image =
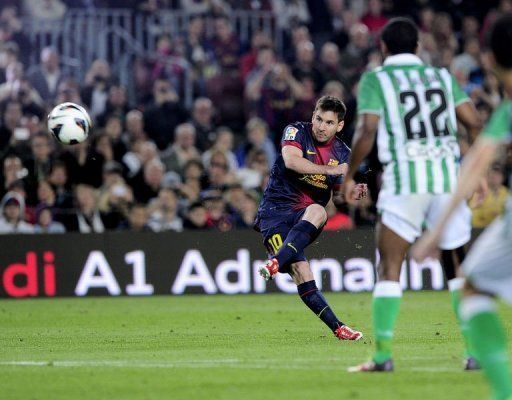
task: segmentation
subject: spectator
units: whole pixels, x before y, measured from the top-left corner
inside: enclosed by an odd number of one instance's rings
[[[142,182],[134,184],[134,193],[136,201],[142,203],[146,203],[157,196],[162,186],[165,170],[164,164],[158,158],[153,158],[144,164],[142,178]]]
[[[200,159],[200,155],[199,150],[195,147],[196,134],[194,126],[188,122],[177,126],[175,132],[175,142],[161,153],[161,159],[164,164],[167,171],[173,171],[181,173],[184,166],[190,159]]]
[[[237,151],[238,164],[241,166],[246,166],[246,158],[250,151],[254,149],[261,150],[265,153],[268,163],[267,168],[270,169],[276,160],[277,154],[274,145],[269,137],[268,126],[265,121],[260,118],[254,117],[249,120],[246,125],[247,139],[240,146]]]
[[[320,70],[322,77],[322,81],[326,82],[333,80],[339,80],[343,79],[343,75],[340,66],[340,53],[337,45],[331,42],[328,42],[323,45],[321,49],[319,70]]]
[[[8,191],[10,186],[16,181],[24,179],[28,174],[28,170],[24,167],[20,158],[14,155],[8,155],[3,162],[3,172],[1,178],[2,184],[0,188],[0,194],[2,197]]]
[[[103,184],[99,190],[99,194],[98,207],[101,212],[106,213],[117,213],[125,215],[128,214],[129,209],[129,205],[133,203],[134,199],[133,191],[131,187],[127,185],[122,176],[122,165],[115,161],[110,161],[105,164],[103,168]]]
[[[63,19],[67,9],[65,3],[60,0],[24,0],[24,9],[26,14],[31,16],[36,22],[45,23],[43,22],[55,23]],[[39,26],[41,30],[49,29],[49,24],[43,24]]]
[[[177,215],[178,207],[178,197],[175,191],[170,188],[162,188],[159,193],[157,198],[152,201],[149,206],[149,211],[150,215],[148,224],[152,230],[158,232],[171,230],[172,231],[181,232],[183,229],[183,220]]]
[[[196,202],[191,204],[186,215],[184,222],[184,229],[189,230],[206,230],[211,228],[208,223],[208,216],[205,206],[200,202]]]
[[[271,0],[273,12],[277,17],[277,23],[280,28],[285,30],[296,24],[308,24],[310,21],[310,15],[306,0],[291,0],[287,1],[281,0]]]
[[[165,149],[174,139],[173,134],[177,125],[186,121],[187,117],[186,112],[179,102],[179,98],[169,82],[165,79],[158,78],[153,85],[153,95],[154,103],[148,107],[144,113],[144,126],[148,135],[155,143],[160,150]]]
[[[103,133],[109,138],[112,147],[113,153],[113,159],[119,162],[121,162],[128,149],[125,143],[122,138],[123,128],[123,124],[122,119],[125,114],[113,114],[108,117],[106,121],[105,126]]]
[[[30,142],[31,150],[31,156],[24,163],[28,173],[26,180],[27,182],[28,200],[29,204],[34,205],[35,203],[37,186],[40,181],[44,180],[49,176],[54,160],[54,156],[52,153],[53,149],[52,148],[53,142],[47,134],[42,133],[33,137]]]
[[[201,151],[207,150],[213,142],[215,138],[215,130],[216,128],[213,120],[214,112],[213,102],[209,98],[203,97],[199,97],[194,101],[192,109],[192,118],[190,122],[195,126],[197,147]]]
[[[140,203],[136,203],[131,206],[129,210],[127,220],[122,223],[119,227],[119,229],[124,230],[129,230],[133,232],[151,232],[152,230],[148,224],[148,211],[145,204]]]
[[[215,18],[214,24],[215,30],[215,35],[211,43],[215,58],[221,70],[221,72],[229,74],[238,74],[239,64],[239,58],[241,50],[239,39],[233,29],[228,17],[224,16],[219,16]]]
[[[210,149],[203,153],[202,158],[203,165],[210,166],[210,161],[212,154],[219,151],[225,154],[228,160],[229,171],[233,172],[237,169],[238,163],[235,155],[232,151],[234,143],[234,135],[231,129],[227,127],[219,127],[216,132],[216,136],[215,141],[213,145]]]
[[[0,233],[34,233],[34,226],[24,221],[25,213],[25,203],[23,199],[18,193],[8,192],[2,199],[0,206]]]
[[[251,40],[251,47],[250,51],[241,57],[240,64],[240,75],[245,82],[250,72],[256,67],[259,50],[264,47],[272,47],[272,40],[266,32],[262,30],[258,30],[253,33]]]
[[[234,217],[229,213],[227,204],[222,195],[221,191],[215,189],[203,192],[201,198],[207,213],[208,225],[217,229],[223,232],[230,231],[234,226]]]
[[[480,46],[479,41],[477,37],[473,37],[466,39],[464,47],[464,52],[456,56],[453,61],[451,68],[452,72],[461,71],[469,76],[469,73],[479,67],[480,51]]]
[[[216,189],[221,190],[234,182],[235,178],[234,174],[230,173],[229,170],[228,158],[222,151],[217,151],[211,154],[210,163],[207,167],[207,175],[203,178],[202,185],[202,190],[211,189]]]
[[[385,26],[389,19],[383,15],[383,7],[382,0],[368,0],[368,12],[362,17],[361,22],[366,25],[371,33],[375,35]]]
[[[68,215],[64,224],[68,231],[77,231],[81,233],[101,233],[108,229],[112,229],[118,226],[118,221],[111,215],[101,213],[98,208],[98,198],[97,193],[91,185],[80,184],[76,186],[75,192],[77,205],[77,209],[75,214]]]
[[[315,92],[319,92],[324,83],[322,74],[316,66],[317,65],[316,60],[315,48],[312,42],[305,41],[298,44],[296,48],[296,61],[292,69],[293,76],[299,81],[306,77],[313,79]]]
[[[112,82],[112,79],[110,67],[106,60],[98,59],[93,61],[90,68],[86,74],[85,79],[85,85],[81,91],[81,97],[85,105],[88,107],[90,116],[95,120],[97,116],[101,115],[106,111],[107,101],[109,94],[109,87]]]
[[[62,81],[64,80],[64,75],[61,70],[59,64],[59,55],[56,49],[50,47],[46,47],[41,52],[40,65],[32,68],[28,71],[27,76],[32,85],[43,99],[48,103],[51,103],[56,97],[57,93],[57,89]]]
[[[144,128],[144,120],[142,112],[135,109],[130,111],[126,114],[125,123],[125,131],[123,135],[126,143],[130,145],[134,142],[138,140],[145,140],[148,138]]]
[[[124,119],[125,115],[130,109],[128,102],[125,86],[114,84],[109,87],[108,93],[108,97],[106,103],[104,112],[97,117],[98,125],[105,126],[108,119],[112,116],[116,116],[119,118]]]
[[[350,217],[346,214],[338,210],[334,203],[331,201],[326,205],[326,210],[328,219],[323,229],[326,231],[330,231],[349,230],[354,228],[354,224]]]
[[[36,223],[34,227],[34,233],[48,233],[52,234],[57,233],[65,233],[66,231],[64,225],[57,221],[54,221],[53,217],[52,208],[46,206],[38,207],[36,214]]]
[[[67,168],[65,163],[59,160],[58,160],[53,163],[51,171],[48,180],[52,186],[54,190],[56,196],[54,205],[57,210],[63,210],[72,208],[73,204],[73,197],[70,190],[70,184],[68,180],[68,173]]]
[[[343,82],[349,82],[351,85],[363,70],[367,63],[367,56],[371,47],[370,36],[370,32],[367,26],[358,22],[352,26],[349,33],[350,37],[350,42],[342,53],[341,56],[341,63],[340,67],[343,72]]]

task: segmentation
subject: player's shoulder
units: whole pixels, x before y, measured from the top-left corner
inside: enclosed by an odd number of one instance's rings
[[[342,154],[350,153],[351,151],[347,144],[337,135],[336,135],[334,139],[333,144]]]
[[[283,136],[284,140],[295,140],[296,136],[305,134],[309,132],[311,128],[311,123],[307,122],[296,121],[287,125],[284,129]]]

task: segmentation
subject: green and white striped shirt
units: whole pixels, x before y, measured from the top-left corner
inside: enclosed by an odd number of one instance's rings
[[[440,69],[423,64],[419,58],[412,54],[398,54],[386,58],[384,65],[364,74],[359,84],[358,103],[358,114],[376,114],[380,116],[377,139],[379,159],[385,165],[381,192],[391,194],[422,194],[427,193],[438,194],[451,192],[455,189],[460,157],[460,151],[456,136],[457,125],[455,108],[469,99],[446,69]]]

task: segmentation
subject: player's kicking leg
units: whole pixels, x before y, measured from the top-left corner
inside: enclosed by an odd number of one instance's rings
[[[393,371],[393,364],[391,348],[395,324],[398,314],[402,296],[402,290],[399,282],[402,263],[410,244],[400,236],[394,232],[380,221],[377,225],[377,244],[380,255],[380,260],[378,269],[379,275],[379,280],[376,284],[373,292],[372,315],[376,345],[375,353],[369,362],[349,368],[349,372],[388,372]]]
[[[259,274],[267,281],[273,279],[278,272],[287,272],[286,269],[296,257],[299,254],[318,236],[320,228],[324,225],[327,219],[325,208],[317,204],[314,204],[307,207],[301,220],[293,226],[287,235],[284,242],[279,250],[272,259],[268,260],[266,265],[259,269]]]
[[[298,293],[301,299],[331,330],[338,339],[343,340],[353,340],[357,341],[363,337],[362,333],[347,326],[344,322],[340,321],[330,307],[325,298],[316,285],[313,274],[307,261],[300,261],[291,265],[290,273],[297,287]]]

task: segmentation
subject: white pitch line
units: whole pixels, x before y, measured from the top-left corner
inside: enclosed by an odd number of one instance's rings
[[[129,368],[166,368],[170,369],[181,368],[194,369],[217,368],[254,369],[297,370],[311,370],[311,364],[277,364],[271,360],[263,360],[259,362],[245,362],[241,360],[231,359],[219,359],[217,360],[197,360],[166,362],[154,362],[115,360],[73,360],[51,361],[33,361],[29,360],[17,361],[0,361],[0,366],[37,367],[73,368],[88,367]],[[400,371],[425,372],[435,373],[440,372],[461,372],[460,369],[447,367],[411,367],[404,368]],[[341,365],[337,366],[333,366],[331,362],[325,365],[318,365],[313,368],[317,370],[337,370],[344,371],[346,367]]]

